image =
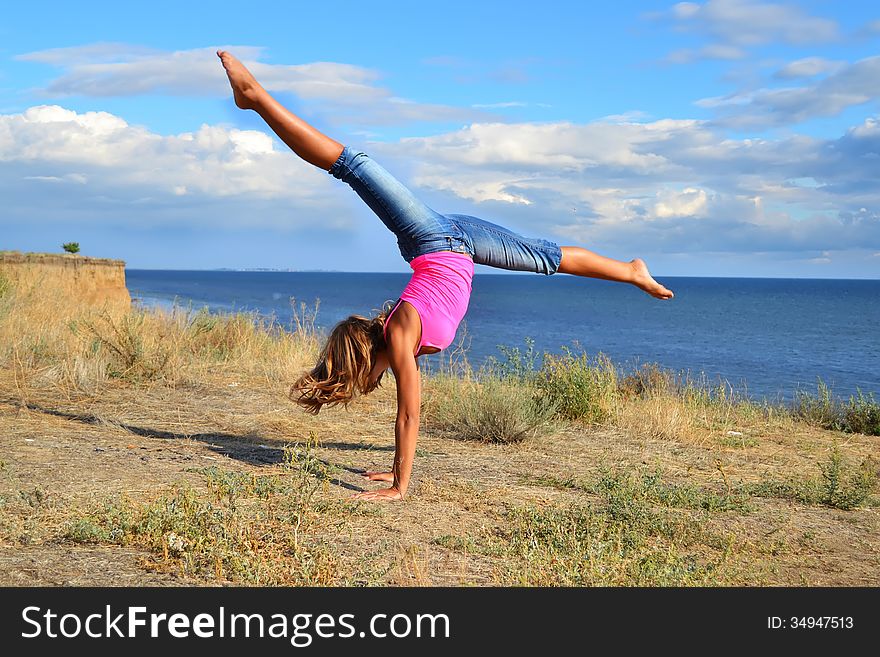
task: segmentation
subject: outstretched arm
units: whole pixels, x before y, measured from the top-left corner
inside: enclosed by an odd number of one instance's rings
[[[360,493],[353,497],[368,500],[403,499],[409,486],[419,429],[421,396],[419,372],[413,350],[412,339],[406,340],[403,333],[390,337],[388,350],[390,365],[395,376],[397,387],[397,415],[395,425],[395,456],[392,468],[393,482],[390,488]],[[397,342],[405,344],[399,346],[393,342]]]
[[[328,137],[282,106],[261,86],[250,72],[237,58],[225,51],[216,52],[227,73],[236,104],[240,109],[248,109],[256,111],[279,138],[304,160],[326,171],[330,169],[343,151],[343,145]]]

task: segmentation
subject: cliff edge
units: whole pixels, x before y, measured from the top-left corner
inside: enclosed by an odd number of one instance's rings
[[[5,278],[18,289],[32,289],[42,294],[64,298],[77,304],[106,308],[112,311],[129,311],[131,304],[131,299],[125,283],[125,262],[120,260],[97,258],[68,254],[49,254],[0,251],[0,277]]]

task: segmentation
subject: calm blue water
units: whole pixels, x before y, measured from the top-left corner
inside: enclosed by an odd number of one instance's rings
[[[578,346],[590,353],[601,351],[623,366],[654,361],[668,368],[727,381],[756,398],[790,399],[798,388],[815,390],[816,377],[822,377],[839,396],[847,397],[858,389],[880,395],[880,280],[752,279],[663,277],[662,281],[677,293],[675,299],[662,303],[627,285],[561,276],[553,277],[477,274],[465,324],[469,341],[468,357],[477,366],[491,355],[500,356],[498,345],[524,346],[524,337],[534,338],[536,350],[558,352],[562,346]],[[170,305],[173,300],[215,310],[255,310],[276,316],[283,324],[291,321],[291,297],[311,305],[320,300],[317,324],[326,329],[350,314],[368,314],[387,300],[397,300],[410,274],[315,273],[127,270],[127,286],[146,305]]]

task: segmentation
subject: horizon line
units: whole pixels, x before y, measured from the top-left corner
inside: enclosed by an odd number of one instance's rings
[[[125,266],[126,271],[162,271],[195,272],[257,273],[321,273],[344,274],[379,274],[412,275],[407,271],[361,271],[326,269],[241,268],[170,268],[148,267],[131,267]],[[840,276],[823,277],[809,276],[753,276],[731,275],[668,275],[652,273],[655,278],[708,278],[762,280],[839,280],[880,281],[880,277],[862,277]],[[506,272],[487,272],[475,271],[475,276],[529,276],[531,272],[510,271]],[[564,276],[566,278],[576,278],[578,277]]]

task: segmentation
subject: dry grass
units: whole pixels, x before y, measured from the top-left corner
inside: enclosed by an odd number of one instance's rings
[[[785,408],[756,404],[741,397],[725,383],[716,384],[679,377],[652,364],[629,373],[622,372],[604,355],[575,354],[566,349],[562,356],[545,354],[540,365],[529,341],[528,347],[524,352],[516,348],[504,350],[504,360],[495,360],[479,371],[474,371],[466,362],[445,368],[428,380],[426,400],[428,415],[438,428],[447,430],[458,437],[489,442],[515,442],[524,436],[551,433],[559,422],[619,428],[647,437],[705,444],[724,443],[748,430],[771,426],[779,429],[799,419],[797,413]]]
[[[152,552],[156,557],[147,562],[152,570],[177,573],[184,577],[194,577],[254,585],[331,585],[337,582],[337,568],[331,553],[317,537],[316,527],[325,517],[313,502],[314,495],[327,475],[316,471],[309,443],[302,452],[287,449],[278,473],[259,476],[225,470],[214,466],[196,470],[206,479],[210,500],[191,486],[177,486],[155,499],[139,502],[126,498],[108,501],[67,521],[63,539],[78,544],[107,543],[125,546],[139,546]]]
[[[433,426],[447,433],[450,437],[492,443],[514,443],[553,432],[556,409],[551,403],[537,394],[530,384],[504,381],[496,377],[487,377],[481,380],[471,377],[452,377],[444,375],[437,375],[431,379],[425,401]]]
[[[68,299],[42,297],[36,288],[20,290],[8,288],[0,298],[0,366],[14,369],[21,377],[54,385],[61,393],[82,392],[98,394],[110,378],[138,384],[186,385],[233,374],[250,381],[290,380],[316,356],[319,338],[314,327],[314,313],[303,306],[295,308],[293,325],[283,327],[274,319],[248,313],[213,315],[206,311],[176,306],[170,310],[156,309],[135,309],[125,314],[78,307]]]
[[[637,434],[643,434],[652,438],[676,440],[692,440],[701,435],[696,432],[694,418],[686,404],[680,399],[672,396],[652,394],[643,399],[636,399],[620,407],[617,413],[616,420],[619,426]]]
[[[534,354],[509,350],[507,359],[479,373],[460,363],[425,379],[425,425],[417,453],[412,494],[401,504],[378,506],[348,501],[350,494],[367,486],[357,471],[390,466],[395,393],[393,381],[349,410],[330,409],[315,417],[299,412],[286,398],[288,383],[314,358],[320,338],[303,308],[294,327],[251,315],[213,315],[188,309],[110,314],[0,284],[0,427],[5,443],[0,458],[0,583],[11,584],[280,584],[535,585],[880,584],[880,521],[877,516],[876,437],[824,429],[779,407],[749,405],[724,387],[683,381],[655,367],[622,374],[607,360],[570,354],[538,366]]]

